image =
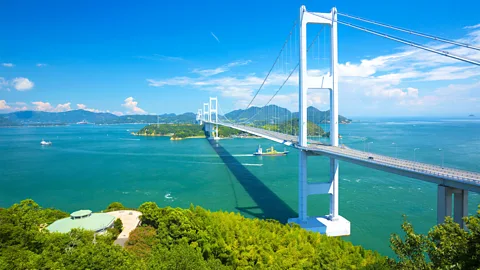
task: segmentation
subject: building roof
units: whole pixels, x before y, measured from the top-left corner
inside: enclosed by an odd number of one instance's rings
[[[80,211],[73,212],[70,217],[64,218],[56,221],[47,227],[48,231],[55,232],[66,233],[73,229],[82,229],[94,231],[101,231],[111,226],[116,218],[111,215],[103,213],[93,213],[89,210],[78,210]]]
[[[79,210],[77,211],[76,211],[70,214],[70,216],[76,218],[85,217],[91,214],[93,212],[90,210]]]

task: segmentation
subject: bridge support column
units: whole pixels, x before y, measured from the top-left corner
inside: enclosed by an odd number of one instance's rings
[[[455,189],[454,194],[454,210],[453,217],[455,222],[461,225],[459,226],[463,228],[465,227],[465,225],[462,218],[468,215],[468,190]]]
[[[308,152],[304,150],[300,150],[299,157],[299,197],[298,218],[292,218],[287,221],[299,224],[303,228],[331,236],[339,236],[350,235],[350,222],[339,215],[338,198],[338,180],[339,168],[338,159],[330,158],[330,169],[329,182],[315,183],[307,183],[307,162]],[[307,72],[306,42],[307,32],[306,28],[308,23],[322,24],[331,26],[331,39],[332,57],[331,75],[332,83],[330,89],[330,108],[331,114],[330,137],[332,146],[338,146],[338,75],[337,71],[338,67],[337,60],[337,14],[336,9],[332,9],[331,13],[322,14],[323,17],[331,17],[331,19],[324,19],[306,11],[306,9],[303,5],[300,9],[300,53],[299,76],[299,145],[302,147],[308,147],[307,116],[307,91],[313,84],[313,78],[309,78]],[[330,194],[330,214],[318,217],[309,217],[307,214],[307,196],[317,194]],[[325,88],[321,86],[313,88]]]
[[[465,225],[462,218],[468,215],[468,191],[466,190],[458,189],[442,185],[438,185],[437,204],[437,223],[442,224],[447,216],[452,216],[452,194],[454,198],[453,203],[453,218],[456,223],[460,224],[460,227],[464,228]]]
[[[299,218],[298,218],[301,223],[305,223],[306,222],[308,217],[307,212],[307,199],[309,194],[307,189],[308,185],[307,180],[307,160],[308,156],[306,151],[300,151],[299,154],[299,201],[298,212]]]

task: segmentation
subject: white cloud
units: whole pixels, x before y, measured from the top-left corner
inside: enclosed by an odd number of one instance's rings
[[[14,67],[14,64],[12,63],[2,63],[2,66],[7,67]]]
[[[220,41],[218,37],[212,32],[211,33],[212,37],[219,43],[220,43]]]
[[[12,84],[15,89],[19,91],[26,91],[31,89],[34,87],[34,83],[27,78],[19,77],[12,80]]]
[[[438,109],[448,105],[449,99],[464,103],[474,109],[480,97],[479,85],[471,82],[480,80],[480,68],[446,57],[418,49],[407,47],[401,47],[398,52],[363,59],[357,62],[339,63],[339,88],[342,109],[364,115],[381,112],[396,112],[404,115],[410,112],[427,111],[435,113]],[[194,88],[210,92],[219,92],[222,97],[230,98],[234,108],[245,108],[263,81],[265,74],[252,74],[240,76],[217,76],[234,66],[235,62],[211,69],[196,69],[192,72],[202,76],[179,76],[161,79],[147,79],[150,86],[158,87],[171,86]],[[299,74],[295,72],[282,90],[275,98],[272,103],[296,110],[298,105],[297,87]],[[252,105],[257,106],[263,106],[283,82],[287,76],[281,73],[272,73]],[[459,56],[480,61],[480,52],[447,44],[430,43],[426,46],[446,51]],[[458,41],[478,46],[480,45],[480,26],[472,26],[470,32]],[[309,91],[309,105],[321,106],[328,103],[328,91],[316,93]],[[309,70],[309,76],[319,77],[326,74],[325,70]],[[465,93],[460,97],[455,97],[456,93],[452,89]],[[362,106],[362,112],[355,110],[360,102]],[[442,89],[439,85],[450,83],[449,87]],[[228,106],[227,102],[221,103]]]
[[[8,106],[5,100],[0,100],[0,110],[7,110],[11,108],[9,105]]]
[[[28,107],[26,106],[22,106],[18,107],[14,107],[13,110],[14,111],[24,111],[28,110]]]
[[[133,100],[135,99],[133,97],[129,97],[124,100],[124,104],[121,105],[126,108],[128,112],[128,113],[135,114],[146,114],[148,113],[144,110],[138,107],[138,102]]]
[[[202,76],[210,76],[222,73],[226,71],[227,71],[227,69],[220,67],[219,68],[211,69],[205,69],[203,70],[199,69],[195,69],[191,72],[196,73]]]
[[[83,104],[76,104],[78,110],[79,109],[87,111],[96,113],[109,112],[108,110],[106,111],[101,110],[92,108],[88,108],[87,105]]]
[[[48,65],[44,63],[43,63],[37,63],[36,66],[39,67],[44,67]]]
[[[61,112],[70,111],[71,109],[70,104],[72,103],[68,102],[64,104],[59,104],[55,107],[54,111],[57,112]]]
[[[39,111],[45,111],[50,112],[54,110],[54,107],[48,102],[36,101],[31,103],[35,106],[34,110]]]
[[[51,103],[47,102],[37,101],[36,102],[32,102],[32,103],[35,107],[34,106],[34,110],[38,111],[53,112],[61,112],[70,111],[71,109],[70,105],[72,104],[69,102],[63,104],[59,104],[55,107],[52,106]]]
[[[4,88],[3,87],[8,85],[8,81],[6,80],[4,79],[6,78],[0,77],[0,90]],[[9,91],[8,87],[6,90]]]
[[[250,61],[252,60],[248,60],[244,61],[237,61],[226,64],[221,66],[214,69],[194,69],[192,72],[200,75],[206,77],[215,75],[229,71],[232,67],[247,65],[252,62]]]
[[[112,111],[114,112],[110,112],[115,115],[120,116],[124,115],[122,112],[118,111]]]
[[[473,29],[480,28],[480,24],[475,24],[477,25],[467,26],[463,28],[465,29]]]
[[[169,61],[173,62],[177,61],[181,61],[185,60],[181,57],[171,56],[162,55],[158,54],[152,54],[154,55],[146,56],[138,56],[138,58],[142,59],[158,61]]]

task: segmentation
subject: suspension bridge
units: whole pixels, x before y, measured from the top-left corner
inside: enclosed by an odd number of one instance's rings
[[[353,149],[339,144],[338,84],[339,80],[338,63],[338,45],[337,26],[340,24],[397,42],[469,64],[480,66],[480,62],[403,39],[340,20],[338,16],[342,16],[452,45],[480,51],[479,47],[366,19],[359,17],[340,13],[334,8],[328,13],[309,12],[303,5],[300,9],[299,19],[294,25],[267,75],[244,111],[232,121],[223,114],[224,120],[219,119],[219,103],[217,97],[211,97],[208,103],[203,103],[203,108],[198,110],[197,117],[198,122],[205,125],[205,129],[210,139],[218,139],[219,126],[225,126],[295,148],[299,150],[298,195],[298,217],[292,217],[287,221],[299,224],[303,228],[332,236],[350,235],[350,222],[339,214],[339,192],[338,188],[339,160],[399,175],[438,184],[437,207],[437,223],[443,222],[446,216],[453,216],[454,221],[465,227],[462,218],[467,215],[468,191],[480,193],[480,173],[460,170],[451,168],[391,157]],[[312,138],[312,132],[308,130],[310,121],[307,112],[308,90],[329,90],[329,143],[323,143]],[[299,112],[297,121],[292,115],[273,108],[274,112],[264,111],[289,81],[298,68],[298,94]],[[321,31],[326,32],[327,29],[330,33],[329,45],[323,44],[324,51],[328,47],[330,51],[328,58],[329,72],[321,76],[312,76],[307,69],[308,53],[316,42],[320,51],[319,39]],[[283,61],[282,70],[287,77],[262,108],[251,106],[264,86],[277,65]],[[330,175],[327,182],[315,183],[307,183],[307,159],[315,156],[325,156],[329,158]],[[311,217],[307,215],[307,196],[316,194],[328,194],[330,198],[330,209],[328,214],[320,217]],[[307,47],[307,24],[324,26]],[[240,117],[249,109],[254,115],[244,119]],[[291,64],[297,50],[299,60],[296,66]],[[299,41],[298,49],[296,43],[297,24]],[[317,60],[322,57],[317,52]],[[322,58],[327,59],[325,52]]]

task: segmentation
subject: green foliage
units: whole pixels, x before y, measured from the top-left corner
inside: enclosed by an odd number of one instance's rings
[[[230,137],[233,135],[238,135],[243,133],[245,133],[239,130],[224,126],[219,126],[219,137],[225,138]]]
[[[154,203],[149,202],[142,205],[139,209],[143,214],[141,218],[144,225],[148,226],[150,242],[136,240],[127,242],[127,250],[139,250],[146,245],[152,252],[146,256],[150,267],[161,267],[156,264],[159,257],[166,261],[182,263],[181,257],[189,258],[189,262],[198,262],[199,253],[208,266],[204,266],[200,263],[194,263],[200,267],[191,269],[208,269],[204,267],[215,267],[220,268],[220,264],[234,268],[244,268],[303,269],[331,269],[356,268],[386,264],[386,259],[375,253],[354,245],[339,238],[334,238],[303,230],[297,226],[283,225],[277,222],[254,219],[248,219],[238,214],[222,212],[210,212],[200,207],[192,207],[188,210],[176,208],[160,208]],[[172,264],[173,269],[184,269],[182,265]],[[152,228],[156,229],[156,233],[152,233]]]
[[[202,125],[188,124],[152,124],[146,126],[136,133],[138,135],[151,136],[171,136],[174,138],[182,138],[198,136],[205,136]]]
[[[114,222],[114,229],[118,230],[120,233],[123,229],[123,224],[120,218],[117,218]]]
[[[159,243],[157,236],[156,229],[150,226],[145,226],[141,227],[138,227],[130,233],[129,238],[124,248],[136,256],[143,258],[148,257],[151,253],[152,249]]]
[[[113,265],[117,269],[140,269],[144,268],[143,262],[138,259],[118,246],[112,246],[112,240],[106,235],[94,235],[92,231],[74,230],[67,234],[51,233],[45,229],[45,225],[63,217],[67,218],[68,214],[57,210],[42,208],[32,200],[26,200],[0,211],[0,269],[111,269]]]
[[[263,125],[262,128],[269,130],[271,130],[285,134],[296,135],[300,132],[298,132],[299,124],[299,120],[298,118],[294,118],[294,119],[286,121],[276,125],[271,124]],[[324,130],[318,125],[312,122],[308,121],[307,124],[307,135],[310,136],[325,136],[326,134]]]
[[[398,268],[403,269],[480,269],[480,206],[475,216],[467,217],[464,220],[468,230],[464,230],[450,217],[446,217],[445,222],[432,228],[427,235],[423,235],[415,233],[412,225],[406,219],[402,225],[402,228],[405,233],[404,241],[398,234],[393,234],[390,240],[392,249],[396,254],[398,258]]]
[[[114,211],[123,210],[127,209],[119,202],[112,202],[105,210],[105,212],[109,212]]]
[[[122,231],[123,229],[123,224],[121,220],[122,219],[117,218],[114,222],[114,226],[111,228],[109,228],[107,229],[108,235],[112,241],[112,244],[114,240],[115,241]]]
[[[222,212],[211,212],[199,207],[192,206],[188,209],[172,208],[161,208],[152,202],[144,203],[139,209],[143,214],[141,218],[143,226],[135,229],[131,234],[124,248],[113,244],[113,240],[123,228],[121,221],[117,220],[107,234],[102,235],[87,231],[75,229],[65,234],[48,232],[44,226],[69,214],[56,210],[42,208],[32,200],[25,200],[6,209],[0,209],[0,269],[219,269],[401,269],[480,269],[480,206],[476,216],[464,218],[468,231],[464,230],[450,218],[446,218],[445,223],[436,226],[426,235],[417,234],[410,223],[405,220],[402,227],[405,233],[404,239],[394,234],[391,238],[391,245],[398,257],[397,262],[338,238],[329,237],[304,230],[296,225],[285,225],[273,220],[248,219],[239,214]],[[111,204],[112,209],[119,205]]]

